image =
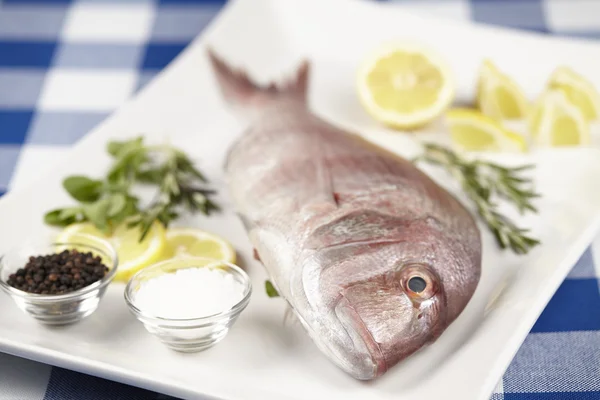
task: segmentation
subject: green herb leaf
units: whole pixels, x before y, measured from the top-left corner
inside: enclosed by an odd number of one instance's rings
[[[125,195],[121,193],[117,193],[108,198],[107,217],[113,217],[120,214],[127,205],[127,201]]]
[[[82,202],[92,202],[97,200],[100,196],[103,184],[101,181],[88,178],[84,176],[72,176],[67,178],[63,182],[63,186],[68,193],[76,200]]]
[[[84,214],[87,218],[90,221],[99,229],[106,233],[109,227],[108,220],[108,210],[110,206],[109,198],[103,198],[95,202],[83,204],[82,209]]]
[[[115,184],[130,184],[134,182],[137,176],[137,172],[147,160],[148,155],[145,149],[132,146],[126,147],[119,152],[115,162],[109,171],[107,177],[108,182]]]
[[[121,151],[121,150],[124,146],[124,142],[116,141],[110,141],[107,146],[107,149],[108,153],[114,157],[117,157]]]
[[[77,207],[67,208],[57,209],[50,211],[45,214],[44,219],[45,223],[49,225],[58,226],[64,227],[73,223],[78,222],[79,218],[78,218],[81,214],[81,209]]]
[[[179,152],[176,157],[176,161],[179,169],[183,172],[189,174],[194,177],[202,181],[203,183],[207,181],[203,174],[198,170],[194,166],[191,160],[184,154]]]
[[[62,210],[59,217],[63,219],[69,219],[74,218],[77,220],[81,219],[83,217],[83,213],[81,208],[79,207],[69,207],[71,208],[66,208],[62,209]]]
[[[107,146],[108,153],[114,157],[119,157],[126,153],[137,150],[143,148],[143,137],[139,136],[139,137],[124,141],[110,141]]]
[[[163,168],[149,168],[138,172],[137,177],[138,180],[143,183],[160,184],[163,178],[164,174]]]
[[[60,215],[62,211],[62,209],[56,209],[48,212],[44,215],[44,219],[45,223],[50,225],[57,226],[65,226],[69,223],[65,223],[64,219],[60,218]]]
[[[273,285],[271,281],[267,280],[265,282],[265,289],[268,296],[269,297],[271,298],[280,296],[278,292]]]

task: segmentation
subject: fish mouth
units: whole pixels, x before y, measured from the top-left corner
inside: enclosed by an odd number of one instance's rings
[[[354,376],[360,380],[368,380],[376,378],[384,374],[388,369],[384,357],[378,344],[375,340],[356,310],[348,300],[347,298],[342,295],[335,308],[335,313],[337,317],[353,344],[353,351],[348,354],[337,355],[344,359],[343,362],[352,364],[351,369]]]

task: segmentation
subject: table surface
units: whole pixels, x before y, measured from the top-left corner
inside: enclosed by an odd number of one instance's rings
[[[48,168],[75,142],[132,96],[173,59],[211,20],[224,4],[218,0],[75,0],[0,0],[0,195],[16,186],[25,184],[36,175],[40,167]],[[492,396],[493,400],[507,399],[600,399],[600,294],[594,257],[600,257],[600,240],[596,240],[584,254],[547,306],[521,347]],[[600,2],[592,0],[398,0],[393,3],[413,12],[460,20],[469,20],[555,35],[600,38]],[[78,399],[171,399],[164,395],[0,353],[0,400]]]

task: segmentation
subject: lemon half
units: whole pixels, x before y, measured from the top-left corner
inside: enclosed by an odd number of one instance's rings
[[[406,129],[415,128],[425,125],[442,114],[452,101],[455,93],[453,77],[449,65],[440,55],[431,49],[419,43],[403,42],[391,42],[380,46],[367,56],[358,70],[357,81],[359,99],[369,114],[378,121],[396,128]]]
[[[451,138],[455,146],[461,150],[466,151],[513,151],[522,152],[526,150],[527,146],[525,138],[519,134],[507,129],[498,121],[476,110],[463,108],[458,108],[450,110],[446,114],[446,121],[449,127]]]
[[[170,228],[167,232],[166,236],[167,240],[167,256],[172,257],[183,257],[187,256],[211,258],[226,261],[232,263],[236,263],[236,253],[231,244],[221,237],[217,235],[201,230],[192,228]]]
[[[561,146],[569,146],[586,145],[590,143],[590,131],[588,123],[582,110],[570,101],[569,96],[561,89],[552,89],[545,91],[538,101],[530,118],[529,125],[534,140],[537,145],[554,147]]]
[[[595,120],[600,117],[600,95],[592,83],[580,75],[570,68],[562,66],[553,71],[549,79],[548,86],[549,89],[561,89],[565,94],[571,103],[581,109],[585,118],[589,121]]]
[[[155,222],[142,242],[138,242],[141,232],[139,228],[127,228],[126,224],[117,227],[111,235],[107,236],[99,230],[91,223],[81,223],[73,224],[65,228],[59,235],[57,239],[62,242],[69,242],[74,235],[81,234],[89,234],[106,240],[111,243],[117,253],[119,263],[114,280],[125,282],[134,274],[138,271],[160,260],[166,247],[166,241],[165,230],[162,224]]]
[[[489,60],[484,60],[480,69],[477,85],[476,99],[479,110],[490,117],[501,120],[507,120],[522,119],[527,117],[531,106],[526,96],[516,82],[507,75],[503,73]]]

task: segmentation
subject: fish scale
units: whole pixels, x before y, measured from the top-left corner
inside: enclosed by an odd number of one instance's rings
[[[245,131],[230,149],[225,167],[227,183],[237,212],[270,278],[315,344],[329,360],[356,379],[367,380],[375,379],[412,354],[435,341],[466,307],[478,285],[481,272],[481,237],[473,217],[460,202],[408,161],[367,141],[356,134],[339,129],[313,114],[306,103],[310,64],[303,63],[294,79],[285,85],[258,87],[242,72],[234,70],[209,50],[208,55],[223,96],[232,108],[248,118]]]

